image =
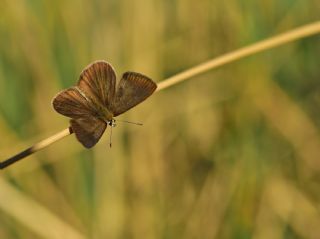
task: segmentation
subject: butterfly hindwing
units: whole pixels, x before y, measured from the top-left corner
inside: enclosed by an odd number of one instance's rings
[[[117,88],[115,97],[111,107],[111,111],[114,116],[120,115],[143,101],[151,95],[155,90],[157,86],[152,80],[145,76],[139,73],[131,72],[126,72],[122,77]]]
[[[109,109],[111,103],[115,95],[116,79],[116,75],[114,70],[112,66],[108,63],[104,61],[96,61],[85,68],[80,75],[79,81],[78,82],[78,86],[85,95],[90,98],[91,101],[96,104],[101,104],[108,109]]]
[[[53,106],[56,111],[68,117],[72,118],[70,122],[72,130],[75,134],[77,138],[86,148],[90,148],[96,144],[104,132],[106,128],[106,123],[96,117],[96,109],[92,103],[86,99],[86,98],[82,93],[77,87],[73,87],[62,91],[53,99]]]
[[[82,143],[84,147],[89,148],[93,147],[99,140],[103,134],[107,126],[107,124],[101,120],[97,118],[91,117],[92,118],[87,118],[71,119],[70,121],[71,127],[76,136],[78,140],[78,141]]]

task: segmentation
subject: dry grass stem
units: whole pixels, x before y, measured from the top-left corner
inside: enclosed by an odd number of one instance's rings
[[[0,163],[0,169],[3,169],[16,162],[40,150],[69,135],[72,134],[72,131],[70,127],[67,128],[50,137],[39,142],[27,149],[15,155]]]
[[[240,49],[213,59],[173,76],[158,83],[158,87],[156,91],[160,91],[190,78],[218,67],[245,57],[285,44],[289,42],[303,38],[320,33],[320,23],[318,20],[317,22],[311,23],[287,32],[270,38]],[[34,153],[69,135],[73,132],[68,128],[40,142],[16,155],[0,163],[0,169],[2,169],[17,161]]]
[[[320,22],[318,21],[311,24],[305,25],[290,31],[270,38],[240,49],[213,59],[198,65],[187,70],[162,81],[158,85],[157,92],[195,76],[213,69],[226,64],[257,53],[262,52],[267,50],[287,43],[296,40],[303,38],[320,33]]]

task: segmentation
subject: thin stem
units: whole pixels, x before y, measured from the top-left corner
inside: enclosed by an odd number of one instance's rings
[[[272,48],[282,45],[289,42],[303,38],[320,33],[320,21],[316,21],[318,22],[311,23],[287,32],[256,43],[251,45],[223,55],[198,65],[189,69],[164,80],[158,83],[157,92],[195,76],[228,63],[229,63],[253,54],[265,51]],[[70,127],[42,141],[14,156],[0,163],[0,170],[40,150],[65,137],[73,133]]]
[[[311,23],[279,35],[261,41],[246,47],[241,48],[237,50],[223,55],[198,65],[162,81],[158,84],[157,91],[160,91],[190,78],[194,76],[198,75],[207,71],[232,62],[250,55],[268,50],[292,41],[296,40],[320,33],[320,21],[316,21],[318,22]]]
[[[58,133],[48,138],[41,141],[21,152],[0,163],[0,169],[3,169],[12,164],[36,152],[44,148],[73,133],[73,132],[70,126],[69,128],[65,129]]]

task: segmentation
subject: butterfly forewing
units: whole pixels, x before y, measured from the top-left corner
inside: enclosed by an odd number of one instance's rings
[[[117,88],[115,97],[111,107],[111,111],[114,116],[120,115],[143,101],[153,93],[157,87],[157,86],[152,80],[145,76],[139,73],[131,72],[126,72],[122,77]]]
[[[101,104],[109,109],[111,103],[113,99],[115,94],[116,80],[116,76],[112,66],[108,63],[104,61],[96,61],[84,69],[81,74],[78,82],[78,86],[91,101],[96,104]]]
[[[72,129],[74,132],[77,138],[86,148],[90,148],[94,146],[99,140],[104,132],[107,126],[107,124],[101,120],[97,118],[94,118],[90,117],[92,118],[88,118],[72,119],[70,121]]]
[[[72,87],[62,91],[57,94],[54,98],[52,102],[54,109],[59,113],[68,117],[73,118],[78,118],[87,117],[94,114],[95,110],[94,106],[89,102],[87,100],[80,92],[76,87]]]

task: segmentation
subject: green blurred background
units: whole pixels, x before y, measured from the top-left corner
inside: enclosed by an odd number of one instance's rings
[[[254,238],[320,238],[320,36],[313,36],[247,58],[206,73],[156,93],[145,102],[117,118],[144,123],[143,127],[119,123],[113,131],[113,148],[109,148],[109,128],[98,144],[91,150],[84,149],[72,135],[1,172],[0,181],[0,238],[235,238],[239,239]],[[128,70],[142,72],[158,82],[204,61],[263,39],[320,19],[320,4],[318,0],[268,0],[264,1],[242,0],[219,1],[215,0],[135,1],[85,1],[1,0],[0,29],[0,154],[1,160],[67,127],[69,120],[53,111],[51,104],[52,97],[60,90],[75,84],[82,69],[92,61],[103,59],[111,63],[119,75]]]

